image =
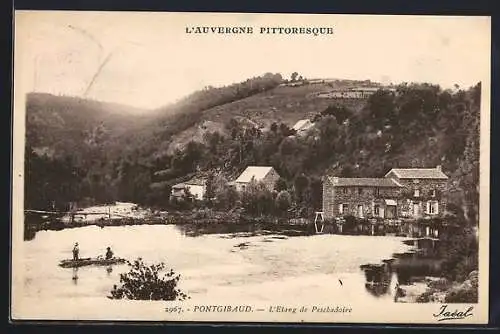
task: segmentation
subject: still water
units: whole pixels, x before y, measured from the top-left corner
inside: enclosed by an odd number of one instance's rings
[[[72,246],[77,241],[80,246],[80,257],[93,257],[104,255],[107,245],[112,248],[116,256],[131,260],[141,257],[148,263],[163,261],[181,275],[180,288],[190,296],[192,302],[215,302],[255,301],[264,302],[298,300],[315,303],[327,303],[333,300],[361,300],[367,303],[393,302],[395,278],[387,294],[376,296],[365,288],[366,278],[359,265],[379,262],[391,258],[393,253],[404,252],[411,248],[402,242],[405,238],[390,236],[374,236],[320,235],[288,237],[276,234],[243,236],[239,234],[212,234],[189,236],[173,225],[142,225],[99,228],[93,226],[55,231],[39,231],[34,239],[23,242],[23,262],[21,267],[24,271],[21,284],[23,297],[33,301],[66,300],[69,304],[85,298],[91,298],[94,303],[99,300],[109,303],[108,295],[114,284],[119,284],[119,274],[128,270],[127,265],[116,265],[111,268],[91,266],[75,269],[58,267],[59,260],[72,258]],[[116,303],[125,303],[125,301],[112,301]]]

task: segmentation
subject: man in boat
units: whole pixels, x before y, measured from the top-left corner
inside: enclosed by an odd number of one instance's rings
[[[79,242],[75,243],[73,250],[73,260],[75,260],[75,261],[79,259],[79,247],[78,243]]]
[[[107,247],[107,251],[105,256],[106,260],[112,259],[114,255],[110,247]]]

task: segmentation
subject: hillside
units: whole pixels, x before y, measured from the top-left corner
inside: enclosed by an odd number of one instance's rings
[[[354,111],[360,111],[365,104],[365,100],[355,100],[335,101],[325,98],[318,97],[317,93],[332,89],[331,85],[321,84],[314,84],[294,87],[280,86],[259,94],[204,110],[200,115],[198,122],[193,126],[174,135],[166,150],[166,154],[172,154],[175,149],[183,149],[190,140],[202,142],[205,134],[216,131],[227,136],[225,125],[229,123],[231,119],[235,119],[243,123],[247,123],[264,130],[269,129],[272,123],[282,123],[291,128],[298,120],[310,118],[322,111],[332,104],[348,105]]]
[[[99,202],[122,200],[164,207],[169,205],[168,199],[171,185],[197,174],[213,175],[230,181],[248,165],[273,165],[283,178],[282,187],[291,193],[295,205],[313,210],[321,205],[321,177],[327,174],[347,176],[379,177],[392,167],[434,167],[439,163],[451,178],[450,191],[456,204],[471,212],[472,208],[465,208],[475,195],[473,189],[477,179],[479,106],[480,86],[454,93],[429,84],[401,84],[395,92],[382,89],[367,99],[333,99],[319,98],[316,93],[333,88],[331,83],[283,85],[281,75],[268,73],[241,83],[219,88],[210,87],[194,93],[178,102],[143,115],[125,107],[101,102],[39,94],[29,94],[27,108],[26,207],[47,208],[54,200],[61,209],[67,208],[68,202],[85,200]],[[301,118],[311,118],[316,125],[304,135],[298,136],[290,127]],[[342,81],[335,81],[335,88],[344,87]]]
[[[118,104],[97,101],[75,97],[57,96],[41,93],[31,93],[27,95],[26,116],[27,144],[38,151],[51,155],[62,156],[74,150],[91,150],[97,147],[104,149],[118,138],[127,134],[138,130],[140,126],[147,122],[143,110]]]

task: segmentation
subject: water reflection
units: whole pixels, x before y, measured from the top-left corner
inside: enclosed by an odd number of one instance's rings
[[[387,260],[380,264],[372,264],[362,265],[361,268],[364,272],[366,281],[365,287],[368,292],[377,297],[379,297],[390,293],[390,287],[393,280],[392,262],[391,260]]]
[[[239,236],[245,234],[249,236],[272,234],[282,234],[286,236],[299,236],[316,234],[312,225],[298,225],[294,226],[281,224],[261,222],[263,223],[249,223],[243,222],[238,224],[190,224],[176,225],[175,227],[180,230],[183,235],[195,237],[211,234],[225,234]]]
[[[413,246],[412,250],[405,252],[392,254],[394,258],[382,261],[380,264],[367,264],[360,266],[365,275],[366,282],[365,287],[367,291],[376,296],[382,296],[394,293],[395,301],[403,295],[403,291],[399,285],[411,285],[417,282],[424,282],[426,277],[439,277],[441,274],[441,267],[442,261],[438,256],[437,245],[440,240],[429,238],[419,238],[403,241],[406,245]],[[389,287],[394,284],[394,292]]]
[[[73,267],[72,270],[72,280],[75,285],[78,283],[78,278],[79,280],[78,273],[78,267]]]

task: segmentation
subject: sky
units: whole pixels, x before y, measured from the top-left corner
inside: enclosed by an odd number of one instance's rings
[[[468,88],[490,75],[490,19],[486,17],[443,17],[338,15],[173,13],[49,12],[17,12],[15,19],[15,84],[18,89],[62,95],[78,96],[150,109],[161,107],[208,85],[215,86],[226,85],[268,72],[280,73],[287,79],[294,70],[307,78],[335,78],[371,80],[385,83],[416,82],[430,82],[449,89],[456,84]],[[333,27],[334,35],[259,35],[258,28],[262,26],[279,27]],[[254,34],[240,35],[187,34],[184,29],[198,26],[254,26]]]

